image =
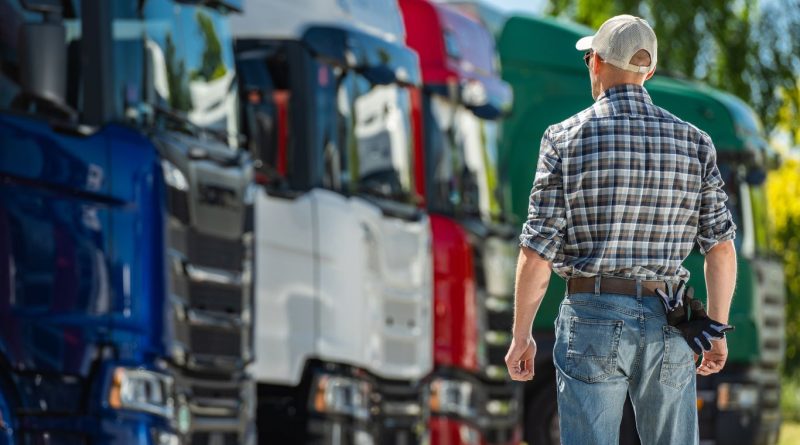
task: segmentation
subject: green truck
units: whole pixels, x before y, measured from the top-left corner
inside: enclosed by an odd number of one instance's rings
[[[656,76],[645,84],[655,103],[709,133],[716,145],[719,167],[725,179],[729,206],[737,223],[738,279],[730,320],[737,328],[728,338],[730,354],[726,368],[716,376],[698,378],[698,403],[702,444],[770,444],[776,442],[780,423],[779,404],[779,371],[784,349],[784,316],[785,290],[781,265],[768,249],[764,179],[774,160],[757,117],[748,106],[734,96],[696,83],[663,76]],[[506,194],[518,223],[525,221],[529,195],[536,168],[540,138],[547,126],[559,122],[591,104],[590,81],[580,53],[574,49],[575,41],[594,31],[577,24],[541,17],[511,16],[507,19],[498,34],[498,50],[504,78],[514,88],[515,106],[513,113],[503,124],[499,154]],[[525,438],[531,445],[559,443],[554,371],[550,354],[553,338],[553,322],[565,290],[565,281],[554,274],[534,326],[534,335],[540,348],[536,361],[537,378],[525,386]],[[700,297],[705,297],[704,257],[695,249],[683,264],[692,274],[691,282]],[[631,419],[628,415],[623,423],[622,443],[637,443]]]

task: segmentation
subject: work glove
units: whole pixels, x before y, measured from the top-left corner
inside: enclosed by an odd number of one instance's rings
[[[678,285],[673,290],[671,286],[667,287],[669,293],[665,292],[661,289],[656,290],[657,295],[661,298],[661,301],[664,306],[667,317],[668,324],[672,326],[676,326],[688,320],[688,311],[685,303],[686,297],[690,298],[693,293],[693,289],[689,288],[685,280],[680,280]]]
[[[725,338],[725,333],[734,329],[733,326],[721,323],[709,318],[701,301],[692,298],[694,293],[690,291],[684,294],[684,302],[683,306],[684,310],[688,307],[690,310],[690,315],[688,320],[681,323],[676,326],[681,332],[684,338],[692,349],[696,355],[700,355],[705,351],[710,351],[712,347],[711,340],[721,340]]]

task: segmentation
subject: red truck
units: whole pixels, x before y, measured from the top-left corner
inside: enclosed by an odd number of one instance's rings
[[[514,270],[517,251],[514,228],[505,223],[496,165],[498,121],[511,109],[512,90],[498,75],[493,37],[480,23],[449,7],[422,0],[400,0],[406,28],[406,43],[419,54],[423,78],[422,92],[411,99],[417,151],[415,173],[417,192],[425,198],[423,205],[430,215],[434,250],[434,371],[429,383],[430,437],[433,445],[468,444],[518,444],[522,440],[519,422],[521,387],[508,380],[504,362],[512,319]]]

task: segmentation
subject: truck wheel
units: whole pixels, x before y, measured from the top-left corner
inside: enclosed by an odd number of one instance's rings
[[[540,391],[535,396],[530,398],[525,407],[524,439],[530,445],[560,445],[560,438],[559,421],[556,388],[555,382],[543,385]]]
[[[12,403],[7,392],[6,392],[3,387],[0,383],[0,445],[15,445],[15,435],[16,421],[13,416]]]

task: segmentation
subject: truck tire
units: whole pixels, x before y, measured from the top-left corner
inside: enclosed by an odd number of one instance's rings
[[[524,413],[524,439],[528,445],[560,445],[559,428],[559,423],[556,387],[555,381],[551,381],[541,386],[539,391],[534,396],[527,400]]]

